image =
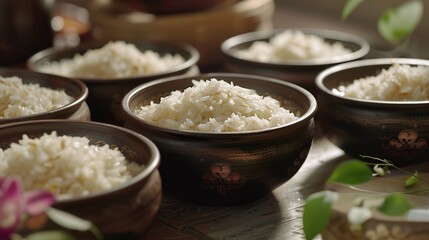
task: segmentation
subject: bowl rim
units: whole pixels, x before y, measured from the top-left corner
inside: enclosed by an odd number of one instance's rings
[[[200,58],[200,54],[196,48],[189,44],[175,43],[164,41],[150,41],[144,40],[140,41],[122,40],[99,40],[97,41],[90,42],[73,47],[63,48],[60,49],[55,47],[47,48],[36,53],[29,58],[26,63],[27,68],[37,72],[41,72],[35,67],[35,63],[42,60],[47,57],[58,54],[63,52],[70,53],[70,57],[62,59],[71,59],[76,53],[81,52],[85,53],[90,50],[98,49],[110,42],[122,41],[128,44],[133,44],[139,49],[138,45],[147,45],[179,49],[188,52],[191,58],[185,59],[184,62],[170,68],[166,71],[155,73],[131,76],[118,78],[114,77],[89,78],[85,77],[73,77],[88,83],[97,83],[121,81],[132,81],[136,79],[149,79],[162,77],[177,73],[190,68],[198,63]]]
[[[118,186],[113,187],[109,189],[96,191],[87,195],[83,196],[73,196],[69,198],[63,198],[59,197],[55,203],[55,205],[67,204],[79,201],[83,201],[98,198],[115,192],[119,192],[132,186],[136,184],[141,181],[147,177],[159,167],[160,163],[160,153],[158,149],[154,143],[149,139],[141,134],[131,130],[115,125],[100,122],[77,120],[55,119],[42,119],[44,120],[39,120],[19,122],[11,123],[0,125],[0,130],[6,128],[16,127],[28,125],[49,125],[55,123],[70,124],[74,126],[97,126],[106,129],[114,128],[116,130],[124,134],[130,135],[134,138],[139,140],[143,143],[146,144],[149,150],[152,154],[151,160],[145,165],[143,170],[139,173],[124,183]]]
[[[336,65],[328,68],[320,72],[315,78],[316,88],[321,92],[328,95],[333,98],[344,101],[347,103],[357,103],[369,105],[371,106],[382,105],[397,107],[400,106],[421,105],[425,105],[429,104],[429,100],[417,101],[398,101],[376,100],[359,99],[350,97],[341,96],[336,94],[324,84],[325,79],[329,76],[338,72],[345,71],[352,69],[361,67],[376,66],[386,66],[394,64],[392,63],[415,65],[419,65],[429,67],[429,60],[413,58],[376,58],[372,59],[366,59],[354,61]]]
[[[80,80],[79,79],[45,73],[33,71],[27,69],[15,68],[8,68],[0,67],[0,76],[4,72],[12,73],[15,71],[19,74],[14,76],[21,78],[23,81],[27,81],[19,75],[26,74],[34,76],[35,77],[31,79],[46,78],[53,79],[62,81],[67,82],[71,82],[81,90],[80,96],[67,104],[49,111],[29,115],[10,118],[0,118],[0,124],[1,125],[11,123],[16,121],[35,120],[41,118],[48,117],[52,115],[58,115],[59,113],[76,107],[76,110],[84,103],[88,96],[89,90],[85,83]],[[7,123],[1,123],[1,122],[5,121]]]
[[[317,109],[317,102],[314,96],[309,91],[302,87],[292,83],[269,77],[236,73],[212,72],[210,73],[206,73],[190,76],[176,76],[155,80],[139,85],[128,92],[123,98],[121,103],[122,109],[125,113],[127,115],[133,119],[133,120],[149,126],[157,131],[172,133],[178,135],[187,135],[191,134],[195,136],[208,136],[212,137],[221,136],[237,136],[270,132],[276,130],[297,125],[309,120],[314,117]],[[224,78],[224,77],[237,78],[243,78],[261,81],[267,81],[272,83],[279,84],[292,89],[298,92],[306,97],[310,103],[307,111],[296,120],[289,123],[278,126],[258,130],[230,132],[207,132],[184,130],[171,129],[157,125],[139,118],[132,112],[129,106],[130,100],[140,93],[141,90],[160,84],[164,84],[175,81],[188,79],[190,81],[197,79]]]
[[[279,68],[288,66],[291,67],[306,67],[317,66],[322,67],[355,60],[366,56],[370,50],[370,46],[367,40],[356,35],[351,34],[334,30],[318,28],[278,28],[278,29],[262,31],[255,31],[237,35],[224,40],[221,45],[221,50],[223,54],[230,58],[243,63],[259,65],[265,67],[274,67]],[[268,63],[249,60],[237,57],[232,51],[235,46],[246,43],[251,43],[257,41],[266,41],[270,38],[278,34],[290,30],[298,30],[303,32],[303,33],[316,35],[323,38],[330,39],[341,42],[347,42],[357,44],[361,48],[348,54],[338,56],[327,59],[299,61],[290,61],[286,63]]]

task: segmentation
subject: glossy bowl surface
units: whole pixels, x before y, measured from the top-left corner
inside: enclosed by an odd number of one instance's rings
[[[158,170],[160,159],[159,152],[153,142],[141,135],[124,128],[107,124],[87,121],[65,120],[37,120],[25,122],[0,125],[0,147],[5,150],[10,144],[19,141],[24,133],[31,137],[39,137],[45,133],[50,133],[55,130],[60,135],[86,137],[90,139],[90,144],[108,144],[116,147],[125,155],[127,159],[145,165],[144,169],[137,175],[125,184],[112,189],[92,193],[86,196],[58,200],[53,207],[63,210],[90,221],[96,225],[106,236],[110,235],[130,233],[137,234],[145,230],[147,226],[151,223],[159,208],[162,196],[161,189],[161,181]]]
[[[71,78],[64,77],[41,73],[19,68],[0,68],[0,76],[5,77],[17,77],[22,79],[23,84],[38,84],[43,87],[54,89],[61,89],[74,98],[74,101],[64,106],[47,112],[14,118],[0,118],[0,125],[8,123],[18,122],[31,120],[50,119],[65,119],[86,120],[90,120],[90,112],[85,101],[88,96],[88,88],[82,81]]]
[[[125,127],[144,134],[155,143],[160,150],[163,161],[160,170],[167,188],[192,201],[206,204],[225,205],[247,202],[254,200],[263,196],[292,177],[298,170],[305,160],[313,140],[315,126],[313,118],[317,107],[315,99],[309,92],[298,86],[275,79],[241,74],[213,73],[210,74],[167,78],[140,85],[132,90],[123,98],[122,105],[126,116]],[[212,78],[221,79],[239,86],[254,89],[260,94],[267,95],[280,99],[292,101],[295,109],[290,110],[295,111],[299,110],[303,115],[298,120],[289,124],[264,130],[241,132],[213,133],[167,129],[142,120],[134,115],[133,111],[136,107],[147,104],[152,100],[158,102],[160,97],[169,95],[171,91],[184,89],[192,86],[192,79],[210,79]]]
[[[80,78],[87,86],[89,90],[88,100],[87,100],[92,116],[92,120],[122,125],[122,117],[120,109],[120,101],[125,94],[133,88],[143,83],[156,79],[170,76],[186,74],[190,72],[195,73],[199,72],[197,65],[199,58],[199,53],[193,46],[169,43],[157,42],[137,42],[125,41],[133,44],[141,51],[151,50],[161,55],[168,54],[180,54],[185,60],[185,62],[174,67],[165,72],[122,78]],[[83,54],[92,49],[98,49],[104,46],[108,42],[95,42],[71,48],[64,48],[62,49],[52,48],[44,50],[32,56],[27,62],[27,67],[32,70],[37,71],[44,64],[48,62],[57,61],[64,59],[69,59],[73,58],[75,54]]]
[[[350,34],[326,29],[296,28],[288,29],[275,29],[271,31],[259,31],[242,34],[229,38],[222,43],[221,48],[225,58],[224,67],[228,72],[247,73],[271,77],[276,78],[302,86],[313,92],[314,88],[314,82],[315,78],[319,72],[331,66],[341,63],[356,60],[365,57],[368,53],[370,48],[367,41],[357,36]],[[287,30],[299,30],[305,34],[309,34],[321,37],[330,43],[339,42],[352,51],[351,53],[344,55],[327,59],[319,60],[297,61],[291,61],[287,63],[267,63],[248,60],[238,57],[236,53],[239,50],[247,49],[256,41],[267,41],[276,35]]]
[[[346,85],[355,79],[378,75],[382,69],[388,69],[393,63],[406,64],[414,66],[418,65],[429,66],[429,60],[402,58],[383,58],[362,60],[341,64],[325,70],[317,76],[316,83],[318,90],[317,98],[320,108],[320,116],[323,130],[328,138],[336,145],[350,155],[357,157],[364,155],[390,160],[399,166],[406,165],[428,160],[429,154],[429,100],[401,102],[397,101],[381,101],[367,100],[343,97],[333,93],[332,89],[337,88],[341,83]]]

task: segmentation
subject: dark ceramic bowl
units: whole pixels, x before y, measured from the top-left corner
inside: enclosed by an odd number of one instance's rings
[[[160,161],[160,154],[153,142],[141,135],[124,128],[108,124],[86,121],[64,120],[37,120],[18,123],[8,124],[0,126],[0,145],[2,149],[8,148],[10,144],[16,142],[21,139],[23,134],[34,137],[39,137],[45,133],[49,133],[55,130],[60,135],[86,137],[90,139],[91,144],[107,144],[117,147],[125,155],[127,159],[146,166],[143,170],[124,185],[107,190],[92,193],[86,196],[58,200],[53,207],[63,210],[85,219],[89,220],[97,226],[104,235],[132,233],[137,234],[145,230],[147,226],[151,223],[159,208],[161,199],[161,181],[158,169]]]
[[[343,97],[333,93],[332,89],[336,88],[341,84],[346,85],[355,79],[378,75],[382,69],[388,69],[393,63],[429,66],[429,60],[397,58],[384,58],[363,60],[337,65],[324,71],[317,76],[316,84],[319,91],[318,98],[322,128],[328,138],[336,145],[352,156],[368,155],[390,160],[398,165],[406,165],[420,161],[426,161],[429,157],[429,100],[404,102],[367,100]]]
[[[289,180],[299,169],[306,158],[314,137],[315,124],[313,119],[317,106],[315,99],[309,92],[298,86],[278,80],[264,77],[238,74],[214,73],[205,75],[167,78],[140,85],[132,90],[123,98],[122,105],[126,116],[125,127],[144,134],[155,143],[160,150],[163,161],[160,169],[166,188],[190,200],[204,204],[225,205],[234,204],[252,201],[265,195],[281,184]],[[171,91],[184,89],[192,86],[192,79],[210,79],[212,78],[221,79],[239,86],[256,90],[260,94],[278,97],[292,102],[296,109],[300,111],[302,116],[292,123],[278,127],[256,131],[212,133],[203,132],[174,130],[156,126],[137,117],[133,112],[136,107],[147,104],[152,100],[159,103],[160,97],[169,95]]]
[[[88,90],[86,86],[82,81],[70,78],[35,72],[24,69],[14,68],[0,68],[0,76],[5,77],[16,77],[21,78],[24,84],[38,84],[42,87],[63,90],[70,96],[72,96],[75,100],[64,106],[47,112],[12,118],[0,118],[0,125],[8,123],[18,122],[31,120],[50,119],[63,119],[86,120],[90,120],[90,111],[85,101],[88,95]]]
[[[322,29],[294,29],[275,29],[271,31],[261,31],[246,33],[229,38],[222,43],[221,47],[225,60],[223,65],[226,71],[230,72],[254,74],[276,78],[299,85],[314,93],[315,91],[314,80],[318,73],[329,67],[337,64],[355,60],[365,57],[368,53],[370,48],[367,41],[357,36],[341,32]],[[339,42],[352,51],[351,53],[327,59],[319,60],[297,61],[292,61],[285,63],[267,63],[243,59],[236,54],[237,51],[249,48],[255,41],[262,41],[266,42],[276,35],[287,30],[299,30],[305,34],[309,34],[321,37],[330,43]]]
[[[127,42],[133,44],[141,51],[151,50],[162,55],[167,54],[180,54],[185,60],[185,62],[174,67],[165,72],[154,74],[149,74],[125,78],[80,78],[87,86],[89,90],[88,100],[87,101],[94,121],[98,121],[122,125],[122,120],[120,102],[124,95],[133,88],[143,83],[156,79],[171,76],[199,72],[197,65],[199,58],[199,54],[197,50],[191,46],[185,45],[178,45],[170,43],[152,42]],[[57,61],[64,59],[69,59],[73,58],[75,54],[83,54],[92,49],[98,49],[104,46],[107,42],[98,42],[71,48],[60,49],[54,48],[44,50],[34,55],[28,60],[27,65],[29,69],[36,71],[44,64],[48,62]]]

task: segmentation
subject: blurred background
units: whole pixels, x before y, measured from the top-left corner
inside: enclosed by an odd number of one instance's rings
[[[229,37],[246,32],[291,27],[326,28],[355,34],[364,38],[370,42],[373,55],[384,56],[399,55],[420,58],[428,58],[429,52],[426,43],[429,36],[427,31],[429,23],[428,14],[424,15],[420,24],[411,37],[401,46],[393,46],[382,39],[377,31],[377,19],[386,8],[395,6],[405,0],[375,0],[363,2],[345,21],[340,19],[345,0],[327,0],[323,1],[301,0],[185,0],[178,1],[172,0],[0,0],[0,65],[15,65],[24,63],[29,56],[40,50],[53,46],[58,47],[74,46],[94,40],[152,40],[191,44],[199,50],[201,57],[199,64],[202,69],[214,70],[221,60],[220,43]],[[429,5],[425,4],[425,13],[429,12]]]

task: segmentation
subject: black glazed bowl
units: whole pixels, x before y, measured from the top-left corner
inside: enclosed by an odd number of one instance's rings
[[[123,99],[122,106],[125,112],[125,127],[143,134],[153,141],[160,150],[163,161],[160,170],[166,189],[178,194],[191,201],[212,205],[228,205],[252,201],[265,195],[275,188],[289,180],[299,169],[305,160],[314,138],[315,125],[313,117],[316,111],[317,105],[314,96],[301,87],[275,79],[265,77],[239,74],[216,73],[202,75],[174,77],[156,80],[139,86],[130,91]],[[206,132],[173,130],[154,125],[137,117],[134,113],[134,108],[147,104],[152,100],[159,103],[160,97],[169,95],[171,91],[182,90],[193,85],[191,80],[210,79],[213,78],[235,83],[235,85],[256,90],[258,94],[280,97],[285,100],[292,101],[295,109],[301,111],[301,118],[291,123],[273,128],[255,131],[210,133]]]
[[[58,76],[42,73],[34,72],[26,69],[16,68],[0,68],[0,77],[17,77],[21,79],[23,84],[37,84],[42,87],[59,90],[64,90],[65,93],[74,98],[74,100],[68,104],[56,109],[45,112],[18,117],[8,118],[0,118],[0,125],[17,122],[46,119],[62,119],[85,120],[90,121],[90,110],[86,102],[88,95],[88,87],[81,81],[76,79]]]
[[[383,101],[367,100],[344,97],[333,93],[332,89],[336,88],[341,84],[346,85],[355,79],[378,75],[382,69],[388,69],[393,63],[404,64],[414,66],[418,65],[429,66],[429,60],[398,58],[382,58],[363,60],[341,64],[325,70],[317,76],[316,83],[318,90],[317,98],[319,105],[320,122],[323,130],[330,141],[350,155],[356,157],[363,155],[387,159],[400,166],[416,163],[420,161],[427,161],[429,154],[429,100],[421,101]]]
[[[94,121],[110,123],[118,125],[122,125],[123,118],[121,111],[120,103],[124,95],[133,88],[143,83],[156,79],[171,76],[187,74],[195,74],[200,73],[197,64],[199,57],[199,53],[194,47],[187,45],[182,45],[170,43],[156,42],[125,42],[134,44],[140,51],[151,50],[160,54],[161,56],[165,54],[180,54],[185,60],[185,62],[174,67],[165,72],[153,74],[149,74],[124,78],[78,78],[85,83],[89,90],[89,93],[87,101]],[[27,62],[27,67],[32,70],[37,71],[44,64],[50,62],[73,58],[75,54],[83,54],[92,49],[98,49],[104,46],[108,42],[98,42],[94,43],[90,43],[71,48],[65,48],[61,49],[53,48],[47,49],[37,53],[30,58]]]
[[[13,143],[17,143],[24,133],[31,138],[40,137],[45,133],[49,134],[53,131],[57,132],[58,136],[65,135],[70,136],[85,137],[89,139],[91,145],[106,144],[119,149],[129,161],[145,165],[141,172],[122,185],[110,189],[94,192],[84,196],[73,196],[69,198],[58,198],[53,207],[67,212],[90,221],[106,236],[120,236],[124,234],[137,236],[146,229],[155,217],[161,204],[162,192],[161,180],[158,169],[160,162],[160,154],[153,142],[141,135],[122,127],[90,121],[66,120],[36,120],[24,122],[0,125],[0,147],[5,150]],[[48,223],[39,230],[57,230],[62,228]],[[76,239],[94,239],[77,237]]]
[[[363,58],[368,54],[370,48],[367,41],[357,36],[351,34],[324,29],[298,28],[291,28],[289,29],[276,29],[269,31],[257,31],[243,34],[232,37],[224,41],[221,46],[221,49],[225,59],[223,66],[225,70],[229,72],[253,74],[276,78],[296,84],[301,86],[313,93],[315,92],[314,80],[318,73],[327,68],[334,65]],[[236,52],[240,50],[247,49],[255,42],[260,41],[266,42],[276,35],[287,30],[299,30],[305,34],[309,34],[321,37],[330,43],[337,42],[341,43],[353,52],[348,54],[321,60],[292,61],[284,63],[267,63],[244,59],[238,56]]]

